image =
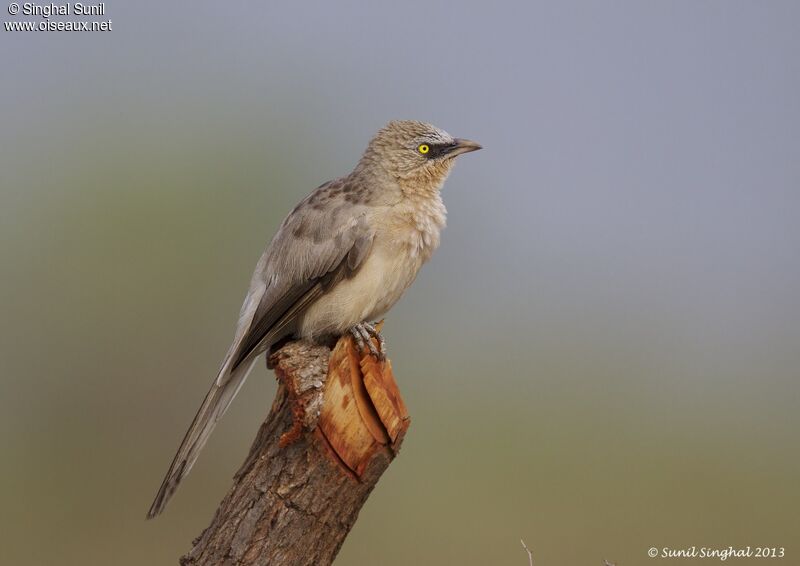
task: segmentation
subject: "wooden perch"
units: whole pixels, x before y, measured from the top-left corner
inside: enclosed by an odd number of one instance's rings
[[[343,336],[333,349],[301,342],[291,342],[270,356],[268,366],[274,368],[280,384],[269,415],[260,428],[246,461],[236,475],[234,484],[219,506],[209,527],[194,541],[192,550],[180,559],[181,565],[293,565],[330,565],[357,518],[359,511],[382,474],[397,454],[410,421],[393,377],[390,362],[359,354],[350,336]]]

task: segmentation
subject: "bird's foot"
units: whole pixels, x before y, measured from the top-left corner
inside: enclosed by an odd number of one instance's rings
[[[386,345],[385,340],[374,324],[367,322],[362,322],[351,327],[349,331],[354,338],[357,346],[361,353],[369,352],[377,359],[381,361],[386,359]],[[373,337],[378,341],[378,347],[376,347],[372,339]]]

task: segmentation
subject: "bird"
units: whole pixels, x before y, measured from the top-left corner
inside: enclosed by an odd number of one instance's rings
[[[373,321],[380,319],[400,298],[440,243],[440,234],[446,223],[446,211],[440,192],[458,156],[483,148],[478,142],[455,137],[429,123],[411,120],[392,120],[372,137],[352,173],[318,186],[287,215],[257,263],[239,315],[234,338],[222,362],[221,367],[183,439],[147,514],[148,520],[160,514],[182,480],[191,469],[212,432],[242,386],[258,357],[286,338],[304,339],[316,342],[350,333],[362,353],[384,359],[386,349],[384,340]]]

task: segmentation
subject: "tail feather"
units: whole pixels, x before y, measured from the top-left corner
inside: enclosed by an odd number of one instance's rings
[[[160,514],[184,477],[188,474],[219,420],[227,410],[246,379],[260,353],[266,350],[280,338],[291,333],[291,326],[301,310],[322,293],[322,284],[316,283],[298,299],[276,320],[267,328],[250,328],[260,301],[259,296],[265,292],[263,288],[257,287],[249,293],[243,306],[235,339],[228,352],[220,370],[187,432],[178,450],[147,514],[148,520]],[[258,339],[248,340],[249,335],[257,335]]]
[[[230,367],[231,361],[230,357],[223,366],[213,383],[185,436],[147,514],[148,520],[160,514],[184,477],[188,474],[219,420],[224,414],[244,383],[258,356],[252,356],[250,360],[245,360],[231,371]]]

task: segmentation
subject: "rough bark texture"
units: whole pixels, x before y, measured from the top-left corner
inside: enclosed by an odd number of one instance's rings
[[[350,337],[342,337],[333,350],[300,342],[289,343],[270,357],[269,364],[275,369],[280,385],[269,415],[259,430],[248,457],[236,476],[234,484],[218,508],[210,525],[193,543],[193,549],[180,560],[182,565],[324,565],[331,564],[375,484],[396,455],[409,424],[409,419],[393,378],[389,361],[379,362],[369,355],[363,356],[357,352]]]

